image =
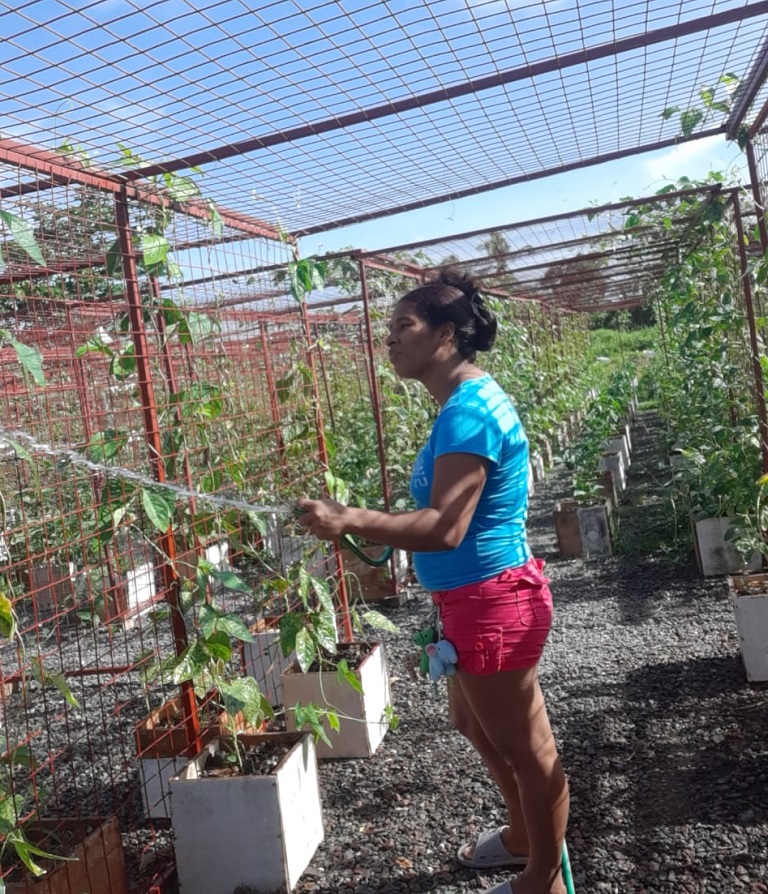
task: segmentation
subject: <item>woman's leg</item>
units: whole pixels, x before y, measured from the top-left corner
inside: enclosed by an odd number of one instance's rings
[[[459,684],[453,677],[448,682],[449,716],[456,730],[470,741],[483,760],[491,776],[498,787],[509,815],[509,825],[502,835],[504,846],[515,855],[528,855],[528,839],[514,770],[490,742],[474,712],[469,705]],[[471,855],[471,849],[466,855]]]
[[[515,894],[565,894],[566,889],[560,871],[563,844],[568,817],[569,799],[567,782],[557,752],[535,667],[523,670],[499,672],[487,675],[477,675],[458,670],[454,678],[489,742],[508,765],[514,769],[529,843],[529,862],[514,883]]]

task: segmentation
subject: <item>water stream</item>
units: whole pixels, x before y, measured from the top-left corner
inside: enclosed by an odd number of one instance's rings
[[[0,448],[5,444],[15,450],[17,455],[23,457],[25,451],[32,451],[54,458],[65,459],[73,464],[98,474],[136,483],[144,487],[165,489],[183,498],[196,500],[227,508],[231,508],[247,513],[285,517],[291,516],[294,507],[286,504],[272,505],[253,503],[243,499],[201,492],[184,486],[167,482],[161,483],[146,475],[118,466],[112,466],[92,461],[77,450],[67,447],[57,447],[37,439],[23,431],[7,429],[0,425]]]

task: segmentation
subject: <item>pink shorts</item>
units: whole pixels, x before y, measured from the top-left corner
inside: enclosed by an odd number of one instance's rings
[[[458,667],[468,673],[481,675],[532,667],[539,661],[551,627],[553,607],[549,581],[542,573],[544,561],[532,558],[525,565],[504,571],[491,579],[431,594],[441,616],[444,638],[453,644],[458,654]]]

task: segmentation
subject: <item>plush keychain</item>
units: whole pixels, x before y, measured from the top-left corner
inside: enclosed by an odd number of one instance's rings
[[[419,670],[422,675],[426,675],[429,671],[430,659],[426,649],[431,644],[435,644],[438,638],[435,626],[430,626],[417,631],[412,634],[412,640],[416,645],[420,647],[419,656]]]
[[[436,642],[430,643],[425,647],[425,651],[428,657],[428,666],[430,677],[435,684],[441,676],[449,677],[455,673],[458,657],[455,648],[451,642],[441,639]]]

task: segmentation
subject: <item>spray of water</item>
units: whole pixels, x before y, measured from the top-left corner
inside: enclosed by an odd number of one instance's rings
[[[57,447],[39,440],[25,432],[6,429],[0,426],[0,447],[7,444],[20,455],[30,451],[71,462],[75,466],[81,467],[98,474],[136,483],[145,487],[162,488],[186,499],[193,499],[226,508],[232,508],[242,512],[266,515],[290,516],[294,508],[286,504],[280,505],[270,505],[253,503],[246,500],[206,493],[168,482],[161,483],[146,475],[118,466],[111,466],[92,461],[77,450],[67,447]],[[23,445],[24,450],[16,448]]]

